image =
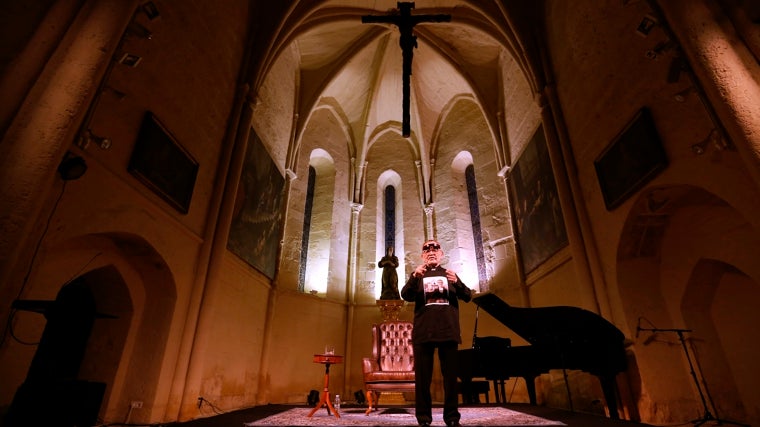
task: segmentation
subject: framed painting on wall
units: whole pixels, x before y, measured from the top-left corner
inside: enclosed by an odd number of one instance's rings
[[[128,171],[149,188],[182,213],[188,213],[199,166],[193,158],[176,140],[157,118],[154,114],[148,111],[144,116],[128,166]]]
[[[612,210],[621,204],[653,178],[668,165],[668,160],[649,110],[642,107],[631,120],[594,162],[596,173],[607,210]]]
[[[274,278],[277,254],[283,226],[283,205],[285,180],[260,139],[252,128],[250,136],[243,169],[238,187],[232,222],[227,245],[230,250],[247,263],[270,278]]]
[[[510,172],[509,187],[516,227],[516,235],[520,250],[523,270],[527,275],[569,243],[560,205],[557,190],[542,126],[539,126]]]

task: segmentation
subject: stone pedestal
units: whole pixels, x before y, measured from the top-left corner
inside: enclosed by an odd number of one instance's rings
[[[394,321],[399,320],[399,316],[400,312],[404,305],[404,300],[376,300],[376,303],[379,308],[383,318],[383,322]]]

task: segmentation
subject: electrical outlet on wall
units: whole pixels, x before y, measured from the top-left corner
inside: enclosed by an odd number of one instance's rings
[[[134,409],[139,409],[143,407],[143,402],[141,401],[132,401],[131,404],[131,408]]]

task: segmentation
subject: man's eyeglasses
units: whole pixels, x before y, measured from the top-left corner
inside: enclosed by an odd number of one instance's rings
[[[428,243],[430,244],[425,244],[422,248],[422,252],[436,251],[441,249],[441,246],[439,244],[435,243]]]

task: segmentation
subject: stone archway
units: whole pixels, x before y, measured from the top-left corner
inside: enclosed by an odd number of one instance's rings
[[[735,266],[722,261],[704,258],[698,261],[693,269],[681,302],[681,310],[685,325],[695,332],[689,344],[693,354],[696,374],[700,377],[703,395],[707,403],[707,407],[713,416],[726,419],[747,420],[747,410],[752,410],[755,402],[760,402],[760,392],[755,385],[759,370],[756,366],[757,356],[760,352],[760,341],[746,338],[756,335],[756,325],[760,324],[760,312],[756,308],[755,302],[760,300],[760,284]]]
[[[77,278],[61,288],[54,300],[17,300],[17,308],[38,312],[44,315],[46,324],[25,379],[17,391],[5,420],[7,426],[40,425],[60,425],[64,426],[89,425],[96,423],[105,389],[105,383],[87,380],[80,376],[80,370],[92,331],[98,315],[94,296],[84,280]]]
[[[693,360],[710,411],[719,410],[725,419],[747,419],[746,408],[758,396],[741,377],[758,374],[758,369],[741,366],[756,350],[748,350],[737,337],[751,335],[758,318],[752,306],[760,294],[760,269],[755,261],[760,235],[739,211],[717,196],[699,187],[683,185],[653,188],[642,193],[631,208],[620,238],[617,257],[617,277],[624,314],[629,325],[640,325],[647,329],[681,329],[689,331],[686,336],[690,356]],[[650,414],[646,422],[669,422],[691,418],[704,410],[684,352],[676,334],[666,331],[637,334],[632,348],[635,356],[636,378],[631,378],[631,389],[641,414]],[[730,323],[732,331],[725,331]]]
[[[99,414],[100,419],[124,421],[134,401],[143,402],[139,413],[131,414],[132,420],[147,417],[156,405],[161,405],[158,386],[177,296],[176,285],[170,268],[156,249],[142,237],[127,233],[104,233],[78,236],[47,248],[24,298],[34,300],[51,300],[67,284],[76,282],[90,294],[98,314],[112,316],[96,318],[82,355],[79,360],[78,380],[105,384]],[[33,336],[38,333],[31,313],[16,325],[22,336]],[[21,384],[24,380],[23,373],[5,372],[11,384]]]

